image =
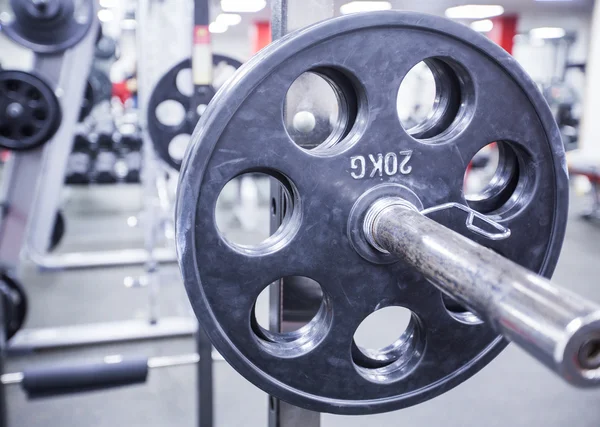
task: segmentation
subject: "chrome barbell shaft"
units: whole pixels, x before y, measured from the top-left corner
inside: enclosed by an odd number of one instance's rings
[[[415,268],[440,290],[456,299],[490,324],[497,332],[518,345],[574,386],[587,387],[600,385],[600,306],[535,274],[491,250],[476,243],[419,213],[417,209],[402,199],[390,198],[380,200],[372,205],[365,219],[364,230],[366,237],[375,248],[395,255]]]

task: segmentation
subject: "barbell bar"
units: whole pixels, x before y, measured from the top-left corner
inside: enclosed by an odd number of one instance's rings
[[[497,332],[516,344],[574,386],[587,387],[600,385],[600,306],[539,276],[485,247],[428,218],[409,202],[400,198],[381,198],[373,204],[365,217],[364,228],[365,237],[375,248],[384,253],[391,253],[412,266],[443,292],[456,299],[489,322]]]

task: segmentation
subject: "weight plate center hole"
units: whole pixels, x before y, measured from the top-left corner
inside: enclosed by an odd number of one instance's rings
[[[600,368],[600,338],[587,341],[581,348],[579,354],[579,362],[582,368],[589,370],[595,370]]]
[[[24,108],[20,103],[14,102],[8,105],[6,109],[6,115],[11,118],[16,118],[20,117],[23,113],[24,112]]]

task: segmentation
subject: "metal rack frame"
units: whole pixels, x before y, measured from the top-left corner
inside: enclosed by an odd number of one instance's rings
[[[87,35],[74,47],[62,54],[54,55],[35,54],[33,69],[47,80],[54,89],[60,103],[62,114],[61,124],[53,137],[41,147],[29,152],[13,152],[5,167],[0,196],[4,208],[0,217],[0,266],[10,272],[19,272],[26,246],[38,252],[47,245],[50,238],[63,184],[64,173],[72,144],[72,137],[79,113],[80,102],[72,102],[83,98],[86,76],[84,72],[74,73],[70,70],[86,70],[90,68],[94,50],[94,45],[99,24],[95,19],[95,7],[90,17],[93,21]],[[5,391],[0,386],[0,426],[7,426]],[[3,362],[7,349],[7,345],[4,328],[0,328],[0,373],[3,373]],[[0,321],[4,317],[3,304],[0,304]],[[60,179],[43,179],[49,176],[57,177]],[[34,216],[34,212],[45,213]]]

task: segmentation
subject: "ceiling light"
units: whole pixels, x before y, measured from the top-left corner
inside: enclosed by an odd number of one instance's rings
[[[209,26],[209,31],[212,33],[223,33],[227,31],[228,27],[228,26],[222,23],[216,22],[211,22]]]
[[[100,0],[99,3],[99,5],[103,8],[114,8],[117,6],[118,2],[117,0]]]
[[[542,27],[536,28],[531,30],[529,34],[532,38],[543,39],[555,39],[565,37],[566,33],[565,29],[558,27]]]
[[[221,0],[221,8],[223,12],[231,12],[250,13],[257,12],[265,8],[266,4],[266,0]]]
[[[222,13],[217,16],[215,22],[223,24],[229,26],[233,26],[237,25],[241,22],[242,18],[239,14]]]
[[[352,1],[341,6],[340,9],[341,14],[348,14],[362,12],[366,12],[383,10],[387,10],[391,9],[391,4],[387,1]]]
[[[475,21],[470,24],[470,26],[474,31],[485,33],[490,31],[493,29],[494,25],[492,21],[488,19],[484,19],[486,20],[481,20]]]
[[[109,22],[113,20],[114,20],[114,16],[113,11],[105,9],[101,9],[103,10],[99,10],[97,14],[98,18],[101,22]]]
[[[501,15],[504,13],[504,8],[499,5],[463,5],[446,9],[445,13],[446,17],[453,19],[483,19]]]

